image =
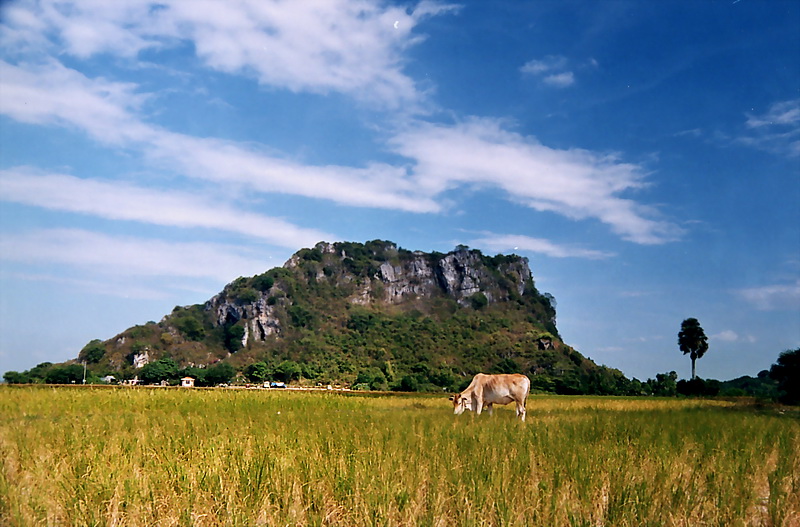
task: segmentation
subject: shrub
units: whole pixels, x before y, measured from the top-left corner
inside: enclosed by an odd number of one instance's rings
[[[274,284],[274,278],[265,272],[264,274],[258,275],[253,278],[251,284],[253,288],[257,290],[262,292],[266,292],[272,288]]]
[[[477,310],[481,309],[488,305],[488,299],[485,294],[481,292],[477,292],[470,297],[470,301],[473,308]]]
[[[106,352],[105,347],[101,340],[96,339],[89,342],[79,353],[78,357],[80,361],[84,361],[90,363],[97,363],[102,359]]]

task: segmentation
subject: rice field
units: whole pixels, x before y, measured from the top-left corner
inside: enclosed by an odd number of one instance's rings
[[[742,403],[724,401],[530,396],[527,423],[515,422],[512,405],[497,409],[494,416],[454,415],[446,396],[357,397],[337,394],[250,390],[0,387],[0,525],[231,526],[271,525],[446,526],[498,525],[585,526],[800,526],[800,422],[796,415],[759,410]]]

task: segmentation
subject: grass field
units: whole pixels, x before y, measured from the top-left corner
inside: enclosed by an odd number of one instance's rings
[[[532,396],[528,401],[528,421],[514,421],[512,407],[498,409],[493,417],[454,416],[447,398],[418,396],[361,397],[332,394],[245,390],[135,389],[0,387],[0,525],[348,525],[735,526],[739,525],[800,526],[800,421],[794,416],[731,402],[713,401]]]

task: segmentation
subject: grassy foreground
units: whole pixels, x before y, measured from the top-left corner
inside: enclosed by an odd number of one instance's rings
[[[797,418],[759,412],[731,402],[534,396],[528,400],[528,422],[515,422],[512,410],[499,408],[493,417],[454,416],[446,397],[355,397],[334,394],[225,390],[133,389],[1,387],[0,396],[0,525],[414,525],[671,526],[800,525],[800,422]]]

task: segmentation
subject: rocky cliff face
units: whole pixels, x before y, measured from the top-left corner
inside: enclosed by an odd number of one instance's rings
[[[282,334],[283,326],[281,314],[292,306],[291,287],[283,277],[288,276],[305,283],[325,284],[344,293],[349,303],[360,305],[401,305],[408,302],[445,296],[452,299],[462,306],[489,304],[520,297],[534,287],[527,259],[516,256],[487,258],[479,252],[463,247],[447,254],[403,251],[391,242],[375,242],[365,244],[319,242],[313,249],[303,249],[291,257],[261,291],[234,282],[206,303],[205,309],[210,312],[217,327],[239,323],[245,328],[242,343],[265,341],[269,336]]]

